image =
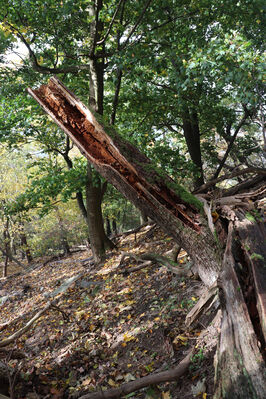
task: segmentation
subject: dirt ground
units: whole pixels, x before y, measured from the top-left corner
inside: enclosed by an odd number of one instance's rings
[[[20,376],[14,384],[15,397],[21,399],[45,399],[77,398],[85,393],[111,388],[147,375],[174,367],[184,358],[191,348],[196,347],[188,372],[175,382],[144,388],[128,395],[124,398],[185,399],[212,397],[214,373],[213,360],[219,332],[219,319],[208,326],[201,323],[188,330],[185,325],[185,319],[187,314],[202,295],[205,287],[194,277],[186,278],[177,276],[169,272],[164,266],[152,265],[128,274],[120,272],[136,265],[135,261],[129,259],[119,266],[123,251],[138,254],[149,252],[162,255],[173,248],[174,242],[156,227],[151,230],[151,226],[143,228],[139,233],[120,237],[116,250],[109,254],[105,263],[95,268],[89,263],[88,252],[79,252],[59,260],[53,260],[44,265],[45,259],[41,259],[29,271],[15,274],[18,270],[13,265],[9,269],[9,278],[0,279],[0,332],[2,340],[19,330],[39,311],[45,307],[50,300],[55,301],[55,306],[50,308],[34,323],[30,329],[8,347],[9,351],[4,354],[0,352],[1,360],[7,363],[13,368],[18,368]],[[183,266],[188,259],[186,254],[181,251],[179,261]],[[15,350],[19,350],[22,358],[16,360]]]

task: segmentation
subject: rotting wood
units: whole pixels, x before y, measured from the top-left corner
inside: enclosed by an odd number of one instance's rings
[[[174,239],[187,253],[198,269],[199,275],[208,288],[217,280],[223,268],[225,270],[219,279],[220,299],[222,303],[223,315],[222,331],[219,349],[217,356],[218,361],[216,387],[216,398],[237,398],[246,399],[245,387],[247,392],[253,395],[249,397],[264,399],[265,383],[265,367],[262,356],[259,350],[260,340],[253,327],[251,317],[243,296],[237,275],[234,270],[236,263],[232,253],[232,240],[229,235],[223,263],[222,258],[223,250],[215,235],[211,233],[206,220],[200,213],[201,206],[198,201],[183,191],[167,176],[157,170],[146,156],[142,154],[132,145],[120,137],[115,131],[105,127],[100,116],[94,116],[78,99],[54,77],[49,83],[34,91],[29,89],[30,93],[53,119],[69,136],[73,140],[99,173],[109,181],[127,198],[143,211]],[[233,221],[236,232],[238,218],[229,206],[222,206],[230,208],[227,216],[223,216],[225,241],[227,236],[227,226]],[[259,184],[261,185],[261,176],[245,184],[241,184],[225,192],[229,195],[234,195],[244,188]]]
[[[208,312],[216,303],[217,305],[218,297],[218,288],[216,282],[212,287],[208,288],[201,296],[199,300],[186,316],[185,323],[186,327],[191,327],[191,325],[197,321],[202,314]],[[216,306],[216,310],[217,312],[217,308]]]
[[[234,269],[235,263],[231,250],[233,237],[233,222],[230,220],[226,250],[224,256],[224,265],[219,284],[221,288],[220,298],[223,313],[222,318],[221,333],[216,357],[217,361],[215,384],[215,399],[225,398],[249,398],[264,399],[266,382],[265,365],[258,346],[258,341],[253,328],[249,312],[242,293],[236,273]],[[227,393],[226,397],[223,392]],[[247,374],[249,378],[246,378]]]
[[[168,176],[154,167],[150,160],[129,142],[120,137],[112,127],[106,127],[99,114],[95,115],[72,93],[54,76],[47,85],[43,85],[37,90],[28,89],[29,92],[50,116],[64,131],[93,165],[96,170],[112,184],[126,197],[154,221],[176,241],[187,252],[198,269],[199,276],[207,286],[212,285],[218,276],[221,264],[221,255],[214,236],[209,230],[205,219],[201,214],[202,206],[200,201],[180,187]]]
[[[133,164],[128,162],[116,145],[106,133],[95,117],[57,78],[52,77],[47,85],[43,85],[38,89],[34,90],[28,89],[29,93],[38,101],[45,110],[56,122],[71,138],[93,165],[111,168],[126,180],[135,190],[137,195],[142,196],[150,202],[146,195],[146,189],[164,206],[168,209],[186,225],[199,232],[200,227],[193,217],[199,212],[191,203],[185,201],[169,188],[161,176],[152,171],[153,177],[153,183],[148,182]],[[142,154],[140,154],[142,163],[149,164],[149,160]]]

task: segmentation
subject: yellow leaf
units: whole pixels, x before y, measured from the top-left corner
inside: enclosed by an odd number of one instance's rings
[[[133,304],[136,302],[133,300],[128,300],[124,303],[128,306]]]
[[[202,399],[206,399],[207,397],[207,393],[203,393],[202,395]]]
[[[160,317],[157,317],[153,320],[156,321],[160,321]]]
[[[90,384],[91,382],[91,378],[89,377],[85,379],[82,383],[82,385],[86,385],[85,386]]]
[[[168,392],[162,392],[162,399],[171,399],[170,391],[166,391]]]
[[[117,387],[118,385],[114,382],[116,381],[114,381],[110,378],[109,377],[108,384],[113,387]]]
[[[137,338],[135,336],[124,334],[123,340],[125,341],[123,342],[129,342],[134,340]]]
[[[178,341],[185,342],[189,339],[187,337],[180,335],[178,335],[178,337],[177,335],[173,341],[173,344],[177,344],[180,342]]]
[[[190,298],[194,301],[198,300],[194,297]]]

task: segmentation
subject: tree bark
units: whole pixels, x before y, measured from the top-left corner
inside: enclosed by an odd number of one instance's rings
[[[194,189],[196,189],[204,184],[204,176],[203,172],[201,155],[200,138],[200,132],[199,128],[198,117],[196,111],[192,111],[187,108],[183,116],[183,129],[186,142],[191,159],[197,168],[198,170],[199,176],[195,177],[194,182]]]
[[[22,224],[20,224],[21,233],[20,234],[20,239],[23,251],[25,253],[28,264],[30,264],[32,262],[33,258],[31,253],[30,248],[28,244],[27,239],[24,228],[24,225]]]
[[[235,270],[240,263],[251,280],[249,285],[257,294],[258,312],[261,318],[259,324],[265,325],[265,302],[260,291],[262,286],[259,282],[265,274],[265,267],[246,267],[248,263],[245,259],[265,261],[264,253],[260,253],[262,244],[256,249],[241,251],[241,242],[237,238],[246,231],[242,224],[241,214],[234,213],[231,209],[226,213],[226,205],[223,217],[225,237],[227,233],[226,227],[229,220],[229,228],[226,250],[224,255],[216,233],[212,234],[207,221],[203,216],[201,203],[161,171],[152,165],[151,161],[128,142],[121,138],[112,127],[106,127],[100,115],[96,116],[88,109],[56,78],[52,78],[49,83],[34,91],[29,88],[29,93],[40,103],[45,110],[76,144],[98,172],[116,187],[124,196],[165,230],[188,254],[198,269],[199,276],[208,287],[217,282],[220,288],[220,300],[222,304],[223,316],[220,343],[217,358],[216,398],[265,398],[265,367],[262,355],[258,348],[264,343],[254,322],[254,309],[245,302],[245,296],[249,296],[249,288],[241,284]],[[236,239],[232,240],[232,228],[237,231]],[[238,250],[233,256],[234,244]],[[265,228],[261,232],[261,238],[265,232]],[[237,259],[238,252],[242,255]]]
[[[169,177],[161,172],[157,172],[149,159],[129,143],[120,137],[112,127],[106,128],[112,139],[107,135],[101,116],[97,114],[97,119],[91,111],[87,108],[56,78],[52,78],[49,84],[41,86],[37,91],[29,89],[29,93],[37,100],[55,121],[70,137],[99,173],[109,181],[137,207],[160,225],[169,234],[173,236],[178,244],[188,252],[198,269],[199,275],[208,287],[217,279],[221,266],[221,253],[215,238],[208,228],[205,220],[201,215],[202,206],[200,202],[178,185]],[[94,188],[94,195],[98,189]]]
[[[101,207],[103,195],[102,194],[102,185],[99,177],[95,176],[88,161],[87,170],[86,201],[87,205],[87,220],[89,231],[89,239],[95,262],[99,262],[103,259],[107,248],[113,248],[114,246],[110,239],[106,235],[104,229],[104,224]],[[104,61],[103,57],[95,58],[95,54],[96,44],[100,38],[103,30],[103,25],[98,17],[103,5],[101,0],[90,4],[89,8],[90,14],[94,19],[90,26],[90,34],[92,42],[91,57],[89,62],[90,68],[89,104],[89,108],[103,116],[104,79]]]

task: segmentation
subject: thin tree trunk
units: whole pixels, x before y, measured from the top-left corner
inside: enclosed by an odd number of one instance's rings
[[[20,234],[20,239],[23,250],[26,256],[27,262],[30,263],[32,262],[33,258],[31,254],[30,248],[29,248],[26,235],[24,230],[24,226],[22,226],[22,230]]]
[[[57,217],[60,230],[60,238],[64,253],[64,255],[67,255],[71,253],[70,248],[68,242],[67,236],[67,232],[65,228],[63,220],[59,210],[56,206],[55,208]]]
[[[198,117],[196,111],[191,111],[187,109],[183,116],[183,129],[186,142],[191,159],[197,168],[199,175],[194,180],[194,190],[204,184],[204,177],[203,172],[201,155],[200,138],[200,133],[198,121]]]

